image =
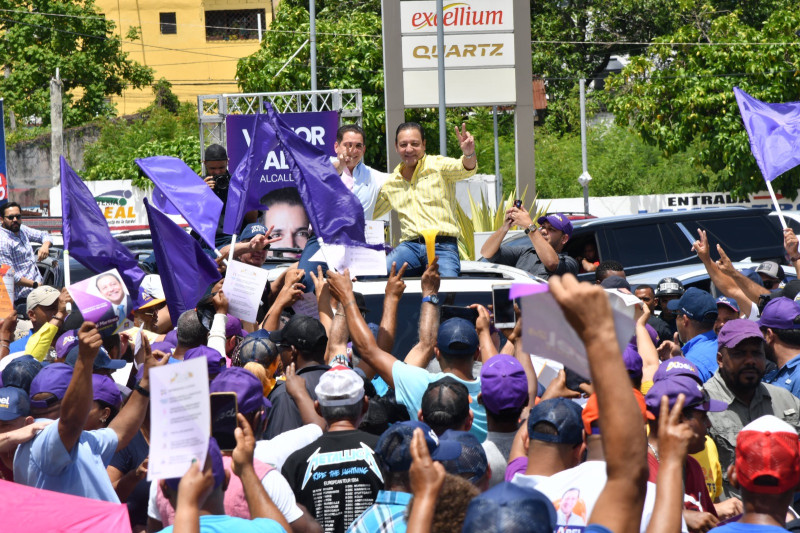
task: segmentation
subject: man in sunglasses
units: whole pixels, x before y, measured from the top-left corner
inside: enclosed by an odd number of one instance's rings
[[[0,207],[0,215],[2,215],[2,230],[0,230],[0,263],[10,265],[14,272],[15,292],[13,296],[15,306],[25,303],[28,293],[41,284],[43,280],[36,263],[46,258],[49,254],[49,248],[52,241],[47,233],[22,225],[21,207],[15,202],[10,202]],[[43,243],[35,255],[30,241]]]
[[[781,267],[775,261],[765,261],[755,268],[755,272],[758,274],[762,281],[762,285],[767,289],[771,290],[779,288],[780,284],[785,280],[785,273]]]

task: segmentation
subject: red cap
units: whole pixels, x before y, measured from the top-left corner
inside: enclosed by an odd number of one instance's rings
[[[587,435],[592,435],[591,423],[599,420],[599,411],[596,394],[592,394],[585,405],[582,412],[582,420],[584,424],[584,429]],[[644,397],[640,391],[634,388],[633,390],[635,398],[643,416],[643,420],[647,419],[646,415],[647,411]],[[599,430],[595,430],[595,433],[599,434]]]
[[[778,494],[793,491],[800,482],[800,447],[797,434],[792,426],[772,415],[765,415],[745,426],[737,437],[735,466],[738,479],[742,487],[753,493]]]

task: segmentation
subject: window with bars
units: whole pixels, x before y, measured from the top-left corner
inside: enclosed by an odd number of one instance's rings
[[[257,15],[261,15],[262,24],[264,24],[265,18],[265,10],[261,9],[251,9],[249,10],[231,10],[209,11],[205,11],[206,36],[207,40],[224,40],[228,41],[235,40],[239,40],[258,39],[258,29]]]
[[[160,16],[160,34],[177,34],[176,21],[176,12],[163,12],[159,14]]]

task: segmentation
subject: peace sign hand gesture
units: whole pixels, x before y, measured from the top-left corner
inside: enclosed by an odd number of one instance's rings
[[[464,156],[469,157],[473,156],[475,153],[475,144],[473,136],[466,130],[465,123],[462,123],[460,131],[458,127],[455,128],[455,132],[459,141],[460,147]]]

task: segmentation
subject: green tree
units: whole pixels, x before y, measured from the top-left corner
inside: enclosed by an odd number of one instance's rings
[[[712,6],[704,5],[698,8],[694,22],[661,39],[649,48],[646,55],[635,57],[620,75],[610,77],[608,85],[610,109],[621,123],[628,123],[648,143],[658,147],[666,154],[675,154],[697,146],[694,159],[701,172],[701,185],[710,190],[729,190],[738,195],[763,190],[764,184],[751,151],[732,89],[738,86],[755,97],[768,102],[795,101],[800,90],[800,41],[796,33],[800,25],[800,12],[794,6],[776,11],[758,28],[744,23],[747,18],[737,11],[720,15]],[[775,180],[774,186],[793,199],[800,184],[800,170],[794,169]],[[699,43],[694,46],[669,43]]]
[[[63,81],[63,113],[65,125],[78,125],[102,116],[113,116],[114,110],[107,97],[121,94],[124,88],[140,88],[153,82],[152,70],[129,59],[123,51],[120,38],[115,35],[115,25],[100,14],[91,0],[0,0],[0,59],[7,69],[7,77],[0,76],[0,91],[5,99],[5,105],[13,110],[17,117],[36,117],[46,124],[50,122],[49,81],[58,67]],[[130,31],[127,38],[135,38],[135,32]]]

